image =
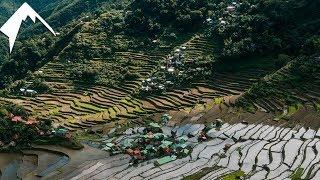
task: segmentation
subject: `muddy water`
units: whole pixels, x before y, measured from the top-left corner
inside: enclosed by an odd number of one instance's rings
[[[47,175],[55,171],[65,165],[69,162],[69,157],[59,154],[43,151],[32,150],[24,151],[24,154],[6,153],[0,153],[0,180],[4,180],[27,179],[36,179],[35,175],[42,177]]]
[[[4,153],[0,153],[0,169],[4,168],[6,166],[11,162],[15,161],[16,160],[22,160],[20,159],[24,156],[20,154],[12,154]]]
[[[3,180],[10,179],[17,179],[32,171],[37,168],[37,163],[38,159],[36,155],[25,155],[13,153],[7,154],[9,153],[0,153],[0,179],[5,179]]]

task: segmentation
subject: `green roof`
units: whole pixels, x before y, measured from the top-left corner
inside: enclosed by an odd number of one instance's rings
[[[112,143],[107,143],[106,146],[109,147],[114,147],[114,144]]]
[[[173,144],[173,142],[169,141],[164,141],[160,142],[163,143],[159,146],[163,148],[166,147],[167,147]]]
[[[187,148],[187,144],[183,143],[181,144],[175,144],[175,147],[178,148],[178,147],[183,148],[181,149]]]
[[[158,139],[158,138],[163,137],[165,137],[163,138],[167,137],[167,135],[162,133],[157,133],[153,135],[155,136],[154,137]]]
[[[132,146],[132,142],[134,142],[134,139],[125,139],[123,143],[123,144],[124,147],[128,147]]]
[[[105,147],[101,150],[110,151],[111,149],[111,148],[107,146]]]
[[[155,161],[155,165],[159,166],[170,162],[176,160],[176,156],[166,156],[164,157],[159,159]]]
[[[187,136],[183,136],[181,137],[180,137],[177,139],[180,143],[181,141],[185,142],[189,139],[188,138]]]
[[[160,128],[161,126],[157,123],[150,123],[149,125],[156,128]]]

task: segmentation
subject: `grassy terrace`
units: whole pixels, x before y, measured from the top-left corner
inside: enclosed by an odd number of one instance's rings
[[[253,102],[254,108],[262,110],[268,112],[279,112],[283,111],[281,115],[277,119],[286,118],[290,117],[298,110],[303,108],[307,108],[304,104],[310,104],[317,109],[317,105],[319,101],[320,97],[318,81],[319,80],[318,71],[320,69],[317,69],[318,65],[311,62],[310,63],[308,59],[303,61],[303,63],[295,60],[289,63],[285,66],[272,74],[267,76],[260,82],[251,87],[244,97],[251,102]],[[305,69],[314,69],[309,72],[304,72],[296,73],[296,68]]]
[[[188,85],[187,88],[169,90],[161,95],[153,95],[142,98],[137,98],[134,94],[140,90],[142,80],[148,77],[160,67],[158,63],[164,62],[169,55],[178,47],[186,47],[186,56],[190,59],[197,59],[197,57],[202,57],[213,56],[217,51],[219,44],[217,40],[206,38],[198,34],[194,35],[187,35],[166,46],[162,45],[152,50],[130,50],[126,51],[120,50],[115,52],[114,55],[103,58],[98,56],[85,63],[86,66],[92,66],[101,71],[110,72],[101,78],[107,79],[120,68],[113,65],[113,61],[119,62],[124,67],[128,67],[128,71],[139,74],[138,79],[122,81],[111,85],[102,84],[98,85],[100,81],[99,79],[97,85],[90,86],[78,83],[79,79],[75,79],[72,75],[72,70],[78,67],[82,67],[83,63],[68,61],[57,61],[48,63],[35,73],[36,77],[42,78],[48,84],[52,87],[52,93],[41,94],[34,98],[23,98],[19,101],[13,100],[18,104],[24,105],[35,116],[51,118],[58,124],[61,124],[72,130],[90,127],[104,123],[122,124],[141,123],[140,117],[170,110],[192,109],[201,110],[207,109],[217,104],[221,104],[224,96],[238,95],[246,91],[253,84],[265,75],[270,70],[260,71],[256,71],[256,68],[250,66],[242,69],[238,73],[228,72],[221,73],[217,72],[209,79]],[[98,43],[93,47],[104,49],[104,45]],[[87,35],[82,32],[76,38],[83,38]]]

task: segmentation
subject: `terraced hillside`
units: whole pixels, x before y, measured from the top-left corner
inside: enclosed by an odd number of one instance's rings
[[[101,0],[89,1],[73,0],[51,1],[36,0],[31,5],[39,4],[40,13],[59,34],[55,37],[44,34],[37,24],[22,31],[20,42],[16,44],[16,51],[9,57],[5,52],[0,57],[8,60],[0,64],[0,104],[11,102],[23,106],[30,114],[25,125],[54,122],[44,131],[36,130],[40,137],[50,137],[57,134],[69,142],[78,141],[85,147],[77,151],[61,147],[26,143],[32,150],[21,150],[21,154],[12,156],[0,153],[0,179],[182,179],[186,180],[193,179],[320,179],[320,97],[319,14],[316,7],[319,3],[306,0],[289,0],[284,2],[273,0],[260,1],[254,0],[216,2],[207,0],[170,0],[165,3],[161,0]],[[7,143],[0,142],[0,147],[15,148],[20,137],[18,132],[3,136]],[[0,111],[6,118],[4,122],[16,123],[25,119],[5,109]],[[18,4],[0,3],[12,9],[0,10],[7,15]],[[1,128],[5,133],[11,129]],[[34,38],[28,40],[29,33]],[[163,159],[170,161],[161,163]],[[0,51],[6,47],[2,45]]]
[[[319,109],[320,94],[319,91],[320,84],[319,77],[320,74],[319,69],[319,57],[315,56],[308,59],[303,59],[305,58],[295,60],[289,63],[285,66],[274,73],[265,77],[263,80],[251,88],[244,96],[241,100],[247,100],[252,103],[258,109],[262,110],[266,112],[278,112],[291,105],[296,106],[290,109],[298,109],[307,103],[311,103],[314,109]],[[286,112],[287,115],[293,112]]]
[[[250,88],[250,86],[268,73],[267,70],[256,71],[255,69],[247,69],[235,73],[216,73],[209,79],[190,84],[186,88],[169,90],[159,95],[152,95],[144,97],[139,97],[135,95],[140,89],[141,80],[151,75],[158,67],[158,62],[166,61],[167,56],[173,51],[175,46],[171,48],[165,47],[157,47],[154,51],[146,52],[123,51],[115,52],[115,57],[108,59],[103,59],[96,57],[84,64],[95,69],[106,68],[111,71],[117,71],[120,67],[115,66],[112,62],[117,60],[137,62],[140,64],[132,64],[127,67],[128,71],[139,74],[139,79],[133,80],[123,80],[111,86],[99,85],[88,85],[82,84],[72,75],[74,68],[81,67],[84,63],[72,62],[61,62],[57,61],[49,63],[34,73],[35,77],[43,79],[52,89],[52,93],[40,94],[35,97],[14,97],[5,100],[14,102],[23,106],[37,117],[44,118],[48,118],[54,120],[55,124],[60,124],[72,130],[89,128],[101,124],[106,124],[112,127],[118,124],[143,124],[142,120],[144,116],[172,110],[183,110],[197,106],[201,106],[205,103],[225,96],[238,95]],[[199,54],[206,54],[210,55],[209,51],[214,47],[210,39],[196,35],[179,46],[186,46],[186,56],[193,57],[199,56]]]

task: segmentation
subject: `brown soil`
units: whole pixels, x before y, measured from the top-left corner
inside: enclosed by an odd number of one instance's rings
[[[257,111],[253,113],[241,110],[229,104],[233,104],[238,96],[230,96],[224,98],[225,102],[219,105],[214,105],[211,109],[202,111],[195,111],[193,110],[189,112],[184,110],[176,111],[169,111],[172,118],[169,123],[171,125],[191,123],[205,123],[213,122],[217,119],[221,119],[225,122],[232,124],[241,122],[256,123],[261,123],[270,125],[291,127],[300,126],[309,127],[317,130],[320,126],[320,112],[315,110],[315,108],[310,104],[306,104],[293,115],[286,119],[274,120],[281,112],[274,113],[268,112]],[[194,117],[201,116],[196,122],[194,122]]]

